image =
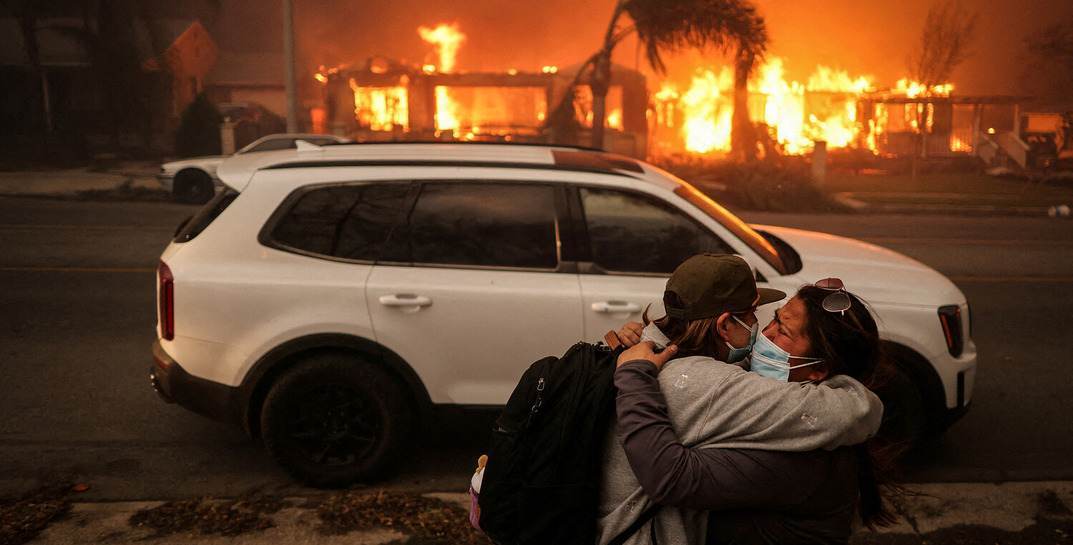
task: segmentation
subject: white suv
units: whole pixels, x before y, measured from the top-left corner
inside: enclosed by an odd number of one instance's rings
[[[976,365],[965,296],[948,279],[925,265],[894,252],[854,240],[819,233],[775,227],[752,228],[682,180],[644,162],[600,152],[562,147],[453,144],[365,144],[319,147],[235,156],[222,164],[218,176],[228,188],[185,223],[161,257],[158,273],[159,322],[150,381],[162,396],[203,414],[241,424],[293,475],[313,485],[337,485],[381,475],[399,456],[419,425],[439,406],[494,406],[504,404],[524,369],[541,356],[560,353],[579,339],[595,341],[652,305],[657,317],[667,275],[686,257],[701,252],[738,253],[754,267],[759,284],[790,292],[819,278],[836,276],[871,303],[899,373],[886,396],[889,428],[909,438],[942,430],[970,404]]]

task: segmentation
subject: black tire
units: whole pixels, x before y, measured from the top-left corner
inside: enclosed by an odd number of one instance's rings
[[[203,204],[211,200],[215,192],[213,181],[209,175],[202,170],[187,169],[176,174],[173,183],[173,199],[178,202],[189,204]]]
[[[263,442],[271,455],[288,473],[310,486],[329,488],[343,487],[359,481],[366,482],[388,476],[407,449],[415,427],[415,412],[404,389],[380,368],[361,361],[354,355],[343,352],[327,352],[311,356],[299,362],[279,378],[270,389],[263,404],[260,423]]]
[[[903,365],[895,364],[890,371],[890,377],[877,392],[884,405],[884,416],[878,436],[886,443],[893,446],[895,452],[907,453],[921,446],[926,438],[931,435],[927,407],[921,384],[914,380],[913,376]]]

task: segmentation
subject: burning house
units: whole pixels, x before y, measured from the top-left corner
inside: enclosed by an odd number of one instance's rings
[[[376,56],[357,67],[322,67],[314,77],[322,84],[322,105],[311,114],[314,131],[351,136],[359,141],[436,140],[587,143],[592,122],[591,93],[584,75],[579,79],[573,97],[567,97],[579,67],[563,69],[549,64],[538,71],[469,72],[456,70],[455,56],[464,36],[452,25],[419,28],[422,37],[436,48],[440,63],[413,66]],[[644,158],[648,151],[646,113],[649,101],[644,75],[617,65],[613,70],[607,105],[605,149]],[[549,115],[565,98],[573,108],[574,130],[569,135],[549,122]]]
[[[905,78],[888,88],[879,88],[871,78],[819,66],[805,83],[785,79],[782,59],[772,58],[759,68],[748,86],[749,119],[759,128],[764,149],[783,155],[806,155],[821,141],[828,150],[864,151],[866,156],[939,158],[978,157],[987,165],[1015,166],[1023,170],[1049,168],[1060,160],[1073,157],[1073,131],[1070,127],[1069,106],[1043,105],[1023,96],[957,96],[951,83],[928,87]],[[716,155],[730,151],[733,110],[733,73],[726,66],[719,71],[697,68],[689,87],[681,90],[674,83],[664,82],[652,98],[652,155]]]
[[[582,67],[544,66],[538,71],[471,72],[457,69],[456,56],[466,37],[455,24],[417,28],[421,38],[435,50],[436,64],[412,65],[377,56],[360,65],[323,67],[314,76],[320,84],[320,105],[311,111],[312,129],[367,141],[434,140],[589,143],[592,123],[592,94]],[[818,141],[837,154],[839,149],[870,157],[953,157],[978,155],[990,164],[1007,157],[1027,169],[1032,144],[1020,139],[1024,122],[1021,98],[997,96],[956,96],[953,84],[926,86],[906,78],[884,88],[870,78],[819,65],[804,83],[787,79],[785,60],[773,57],[760,65],[748,83],[746,104],[764,152],[790,156],[810,154]],[[660,80],[651,96],[643,73],[615,65],[607,101],[605,149],[637,157],[717,157],[730,151],[734,102],[734,76],[730,67],[696,69],[688,86]],[[566,104],[568,123],[563,124],[561,105]]]

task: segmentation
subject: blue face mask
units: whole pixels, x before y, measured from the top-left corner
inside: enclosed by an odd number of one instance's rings
[[[724,341],[729,350],[726,363],[736,363],[742,361],[753,351],[753,347],[758,335],[758,322],[750,326],[732,314],[730,317],[743,327],[750,330],[750,339],[746,346],[738,348],[733,346],[728,342]]]
[[[750,362],[750,370],[762,376],[786,382],[789,381],[790,370],[810,366],[823,362],[821,359],[793,356],[778,346],[764,335],[759,335],[753,347]],[[795,365],[788,363],[792,359],[813,360],[808,362]]]

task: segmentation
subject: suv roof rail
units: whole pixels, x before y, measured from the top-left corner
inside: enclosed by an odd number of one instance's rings
[[[409,139],[405,140],[393,140],[361,141],[334,143],[326,144],[327,145],[380,145],[405,144],[485,145],[516,146],[564,148],[603,153],[613,153],[602,149],[576,144],[545,143],[541,142],[487,141],[452,140],[434,139]]]
[[[368,143],[345,145],[314,145],[303,142],[297,145],[298,149],[237,156],[224,161],[218,170],[218,175],[223,183],[240,191],[247,185],[254,171],[304,168],[343,167],[432,167],[479,167],[586,172],[641,178],[645,178],[645,168],[640,160],[600,150],[578,147],[564,147],[531,143],[491,145],[479,142],[464,146],[459,143],[439,141],[442,147],[426,142],[378,142],[379,146]]]
[[[545,169],[633,176],[622,171],[643,174],[644,170],[636,160],[600,151],[592,152],[585,150],[551,150],[552,162],[502,161],[482,159],[456,158],[439,159],[435,158],[401,158],[383,159],[379,158],[309,157],[299,161],[287,161],[259,166],[259,170],[269,170],[316,167],[403,166],[493,167],[500,168]],[[304,149],[300,147],[297,151],[325,151],[321,148],[311,145]]]

